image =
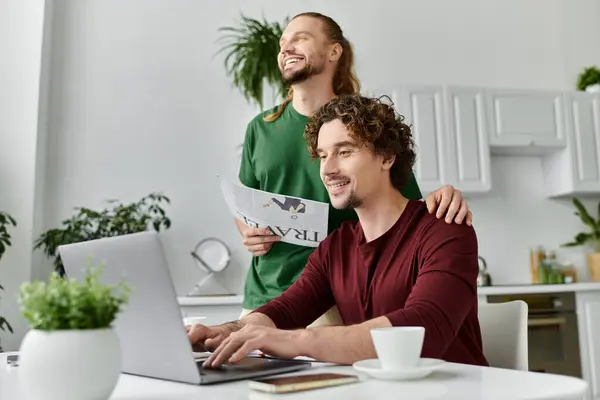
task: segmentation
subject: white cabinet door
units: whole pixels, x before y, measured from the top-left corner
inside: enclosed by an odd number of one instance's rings
[[[484,93],[482,89],[454,87],[446,87],[445,92],[446,106],[448,121],[449,166],[453,171],[453,180],[457,188],[466,193],[486,192],[491,189],[490,154],[485,113]]]
[[[547,189],[550,196],[596,194],[600,193],[600,95],[581,92],[564,93],[567,141],[567,149],[547,157],[542,161]]]
[[[486,103],[489,131],[489,141],[492,154],[523,155],[548,154],[566,147],[566,141],[563,100],[561,92],[546,91],[501,89],[486,89]]]
[[[416,179],[424,196],[446,184],[454,184],[453,178],[450,173],[449,165],[448,136],[443,98],[443,90],[441,86],[427,86],[407,85],[394,90],[399,98],[398,107],[398,112],[406,117],[405,121],[412,129],[413,139],[415,146],[416,158],[414,170]]]
[[[600,293],[596,292],[578,292],[576,296],[577,302],[577,311],[581,359],[583,379],[587,381],[590,387],[591,395],[591,399],[600,399],[600,300]]]

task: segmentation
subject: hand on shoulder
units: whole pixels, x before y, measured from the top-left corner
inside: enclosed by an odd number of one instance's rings
[[[470,227],[472,224],[472,214],[465,200],[462,195],[462,192],[450,185],[446,185],[441,188],[429,194],[426,199],[427,208],[430,214],[434,214],[439,219],[444,218],[444,221],[449,224],[453,223],[460,224],[464,222]]]

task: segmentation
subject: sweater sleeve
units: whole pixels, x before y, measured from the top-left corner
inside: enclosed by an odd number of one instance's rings
[[[393,326],[424,326],[426,331],[423,345],[422,356],[438,358],[442,357],[457,335],[459,330],[468,314],[477,303],[478,245],[474,229],[466,225],[447,224],[442,220],[437,220],[426,230],[422,239],[418,257],[420,267],[415,284],[403,308],[392,312],[386,315]]]
[[[335,304],[329,279],[328,269],[327,252],[330,237],[327,237],[309,257],[305,268],[298,279],[285,291],[280,296],[253,311],[267,315],[279,329],[295,329],[304,328],[313,322]]]

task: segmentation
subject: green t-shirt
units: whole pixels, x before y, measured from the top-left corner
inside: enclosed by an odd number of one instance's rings
[[[330,203],[328,194],[321,180],[319,160],[311,159],[303,134],[309,118],[298,113],[290,102],[280,117],[273,122],[264,122],[263,117],[275,111],[279,106],[258,115],[248,124],[244,142],[239,177],[242,184],[255,189],[322,202]],[[253,257],[245,283],[243,308],[255,309],[281,294],[298,278],[305,266],[309,256],[316,248],[303,246],[282,242],[276,242],[267,254],[257,257]],[[343,221],[358,219],[354,210],[338,210],[329,205],[328,233],[338,228]],[[422,195],[413,174],[402,194],[409,199],[421,199]]]

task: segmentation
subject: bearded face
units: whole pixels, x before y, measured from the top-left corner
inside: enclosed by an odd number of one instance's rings
[[[323,72],[327,66],[327,56],[329,49],[326,36],[323,31],[322,23],[318,19],[307,17],[298,17],[289,23],[280,40],[280,53],[278,59],[279,66],[284,82],[288,85],[297,84]]]

